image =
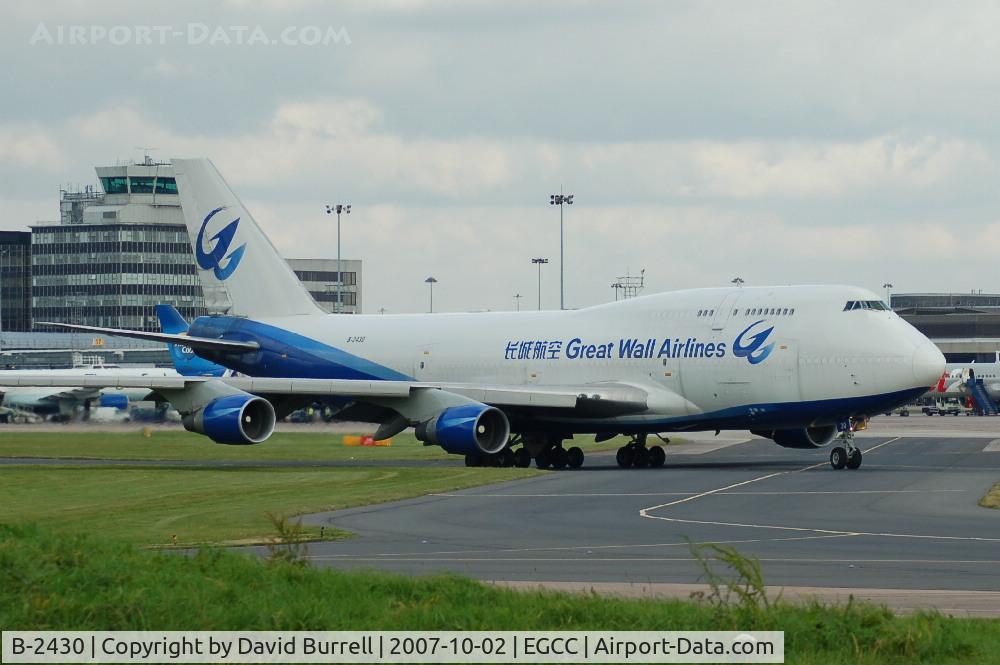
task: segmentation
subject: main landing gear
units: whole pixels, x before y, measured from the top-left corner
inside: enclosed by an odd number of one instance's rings
[[[657,444],[648,448],[646,444],[647,434],[636,434],[629,443],[617,450],[616,460],[620,468],[659,468],[664,465],[666,456],[663,448]]]
[[[567,468],[572,469],[579,469],[583,464],[585,457],[583,450],[576,446],[565,449],[561,441],[540,452],[535,458],[536,466],[540,469],[550,468],[555,470],[559,470]]]
[[[585,456],[583,450],[576,446],[564,449],[561,437],[527,434],[522,437],[518,435],[513,436],[506,447],[497,453],[489,455],[470,454],[465,456],[465,465],[471,467],[511,467],[526,468],[530,466],[533,459],[539,469],[577,469],[583,466]],[[519,443],[522,444],[518,449],[512,448]]]
[[[526,433],[520,438],[523,444],[518,453],[525,467],[529,466],[531,459],[534,459],[537,468],[558,470],[567,469],[577,469],[583,466],[585,456],[583,450],[576,446],[565,448],[562,444],[567,437],[558,434]]]
[[[841,470],[845,468],[853,470],[860,468],[862,461],[862,451],[855,445],[854,438],[854,432],[856,427],[854,421],[847,421],[845,429],[840,433],[840,438],[844,445],[835,447],[831,450],[830,457],[830,463],[833,469],[837,470]],[[864,429],[864,425],[856,428],[858,429]]]

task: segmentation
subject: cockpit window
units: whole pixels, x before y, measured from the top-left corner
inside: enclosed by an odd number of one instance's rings
[[[886,311],[890,309],[888,305],[882,301],[848,301],[845,306],[843,311],[849,311],[865,309],[869,310]]]

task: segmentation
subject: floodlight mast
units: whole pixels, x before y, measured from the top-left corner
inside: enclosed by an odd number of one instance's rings
[[[439,281],[435,277],[430,276],[423,281],[428,284],[430,288],[430,305],[429,307],[430,313],[433,313],[433,285]]]
[[[334,312],[340,313],[342,310],[342,295],[343,275],[341,257],[341,214],[351,214],[351,204],[327,204],[325,213],[330,214],[336,213],[337,217],[337,277],[336,300],[334,304]]]
[[[531,261],[532,263],[537,265],[538,269],[538,301],[537,308],[540,312],[541,294],[541,266],[548,263],[550,261],[546,258],[540,258],[532,258]]]
[[[550,205],[558,205],[560,212],[560,310],[565,309],[564,288],[564,232],[563,209],[564,205],[573,205],[574,194],[564,194],[561,187],[559,194],[550,195]]]

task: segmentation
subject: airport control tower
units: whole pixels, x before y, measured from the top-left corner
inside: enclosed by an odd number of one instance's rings
[[[62,191],[59,222],[32,225],[32,318],[36,321],[64,321],[103,326],[148,330],[159,330],[152,308],[159,303],[172,303],[189,319],[206,313],[206,303],[196,271],[171,164],[158,163],[147,156],[142,163],[95,168],[102,191],[88,188],[80,192]]]
[[[31,225],[31,321],[77,322],[89,325],[156,331],[160,329],[153,310],[158,303],[171,303],[189,320],[209,312],[227,312],[229,305],[225,291],[205,292],[197,274],[189,236],[184,220],[172,165],[145,157],[142,162],[96,167],[100,188],[86,187],[79,191],[61,191],[59,220]],[[288,261],[322,308],[336,312],[335,285],[341,280],[342,313],[360,313],[361,261],[344,259],[342,276],[329,259],[293,259]]]

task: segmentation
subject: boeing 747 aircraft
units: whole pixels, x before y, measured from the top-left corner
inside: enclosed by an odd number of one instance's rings
[[[559,468],[583,464],[582,449],[563,445],[577,434],[594,434],[601,441],[623,433],[632,439],[617,452],[621,467],[662,466],[663,448],[647,445],[648,435],[690,430],[750,430],[790,449],[828,446],[840,432],[842,443],[831,450],[831,465],[858,469],[862,459],[851,432],[870,416],[906,403],[927,391],[941,376],[945,359],[935,346],[867,290],[848,286],[709,288],[664,293],[571,311],[372,315],[329,315],[321,311],[209,160],[176,158],[173,162],[186,221],[205,291],[225,291],[232,308],[225,314],[197,318],[186,332],[151,333],[71,325],[67,327],[183,345],[203,359],[244,375],[227,377],[193,376],[145,380],[123,377],[113,385],[140,385],[158,391],[181,412],[186,427],[224,444],[257,444],[270,437],[277,419],[306,404],[320,400],[339,408],[339,418],[377,423],[379,439],[413,426],[419,439],[465,457],[468,464],[501,462]],[[21,376],[13,385],[39,385]]]

